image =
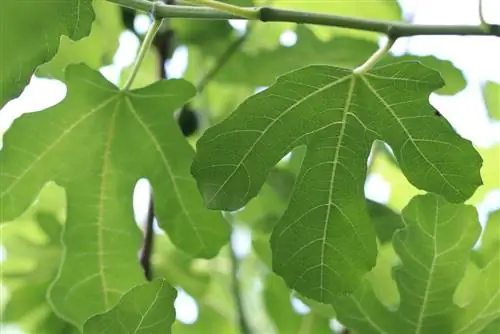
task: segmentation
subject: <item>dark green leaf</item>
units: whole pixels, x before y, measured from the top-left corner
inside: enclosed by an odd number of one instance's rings
[[[271,239],[273,250],[273,268],[291,287],[306,296],[324,302],[331,301],[339,294],[351,292],[357,287],[364,274],[374,266],[376,257],[375,235],[367,214],[364,193],[366,162],[374,140],[383,140],[391,146],[402,170],[411,183],[422,189],[440,194],[453,202],[460,202],[470,197],[481,183],[480,172],[481,158],[469,141],[459,137],[445,119],[433,116],[435,111],[428,103],[429,94],[444,84],[437,73],[417,63],[407,62],[377,68],[364,75],[357,75],[348,70],[329,66],[311,66],[280,77],[275,85],[244,102],[229,118],[207,131],[198,143],[198,151],[192,169],[207,206],[213,209],[235,210],[243,206],[258,193],[271,169],[281,158],[295,147],[305,145],[308,149],[288,208],[275,228]]]

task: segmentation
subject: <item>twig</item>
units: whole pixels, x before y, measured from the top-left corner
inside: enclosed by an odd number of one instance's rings
[[[150,12],[154,8],[156,17],[169,18],[174,18],[208,19],[215,20],[240,19],[280,22],[290,22],[338,27],[377,32],[385,34],[394,39],[411,36],[422,35],[483,35],[500,36],[500,25],[489,25],[489,29],[485,30],[481,25],[420,25],[397,22],[356,18],[320,13],[315,13],[281,9],[269,7],[249,8],[256,13],[255,18],[250,18],[233,14],[212,8],[196,6],[186,6],[155,4],[146,0],[106,0],[120,5],[142,11]]]
[[[214,66],[203,76],[198,85],[197,88],[199,94],[204,90],[206,86],[215,76],[227,63],[231,58],[238,50],[247,38],[249,33],[248,29],[247,32],[241,36],[239,38],[229,45],[225,52],[221,55]]]
[[[252,332],[248,323],[245,313],[243,303],[243,299],[241,293],[241,289],[238,278],[239,266],[240,262],[236,254],[234,249],[232,239],[229,245],[231,256],[231,263],[232,285],[233,295],[235,300],[238,316],[239,325],[241,334],[251,334]]]
[[[188,2],[195,4],[204,5],[210,8],[216,9],[224,12],[232,14],[237,16],[246,18],[250,20],[254,20],[258,19],[258,9],[254,8],[246,8],[225,3],[217,1],[211,0],[189,0]]]
[[[153,252],[154,246],[154,230],[153,225],[155,217],[154,204],[154,199],[151,187],[150,196],[148,211],[144,230],[144,239],[140,257],[140,263],[143,268],[145,276],[148,281],[151,281],[153,277],[151,261],[151,257]]]

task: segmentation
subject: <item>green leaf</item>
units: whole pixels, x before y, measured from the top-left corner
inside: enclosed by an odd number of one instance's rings
[[[497,318],[497,319],[488,325],[484,330],[479,333],[483,334],[496,334],[500,332],[500,318]]]
[[[83,328],[83,334],[111,334],[115,333],[154,334],[162,334],[171,333],[171,327],[175,320],[175,310],[173,304],[177,294],[175,290],[164,280],[158,279],[150,283],[146,283],[135,287],[124,295],[115,307],[105,313],[94,316],[87,321]]]
[[[460,317],[456,317],[459,308],[453,302],[453,295],[464,274],[470,251],[480,233],[480,227],[475,209],[470,206],[448,203],[443,199],[434,195],[415,196],[403,211],[405,228],[398,231],[394,237],[394,247],[402,263],[394,272],[401,299],[397,312],[391,311],[380,303],[367,281],[351,296],[338,298],[334,303],[339,320],[349,328],[360,333],[456,333],[452,329]]]
[[[49,77],[64,80],[64,70],[69,64],[84,63],[95,70],[111,63],[118,47],[120,34],[124,28],[121,19],[119,7],[106,1],[94,1],[93,6],[95,14],[95,19],[92,25],[92,29],[89,36],[78,41],[74,41],[64,35],[61,39],[59,50],[53,59],[39,67],[36,73],[39,76]]]
[[[483,88],[483,94],[487,109],[489,114],[492,119],[496,120],[500,120],[500,84],[492,82],[487,82]]]
[[[165,236],[155,235],[154,252],[151,261],[153,265],[153,277],[164,278],[173,286],[180,287],[195,298],[202,298],[207,291],[210,281],[210,277],[208,273],[196,270],[193,266],[194,259],[190,257],[185,253],[175,248]]]
[[[439,59],[433,56],[402,55],[397,57],[387,57],[381,60],[380,64],[386,64],[393,63],[397,61],[411,61],[418,60],[424,65],[439,72],[445,82],[446,85],[434,92],[441,95],[452,95],[457,93],[466,87],[466,81],[462,72],[462,71],[455,67],[451,61]]]
[[[354,68],[360,65],[378,49],[378,43],[352,37],[340,36],[324,41],[317,38],[309,29],[299,26],[297,30],[297,43],[290,47],[281,47],[277,49],[251,53],[247,52],[240,52],[232,57],[214,79],[222,82],[237,83],[256,86],[268,86],[275,80],[276,76],[281,75],[294,69],[314,63],[331,65],[348,68]],[[453,65],[450,61],[442,60],[432,56],[417,56],[408,54],[396,57],[388,55],[382,59],[381,64],[389,64],[404,61],[420,61],[426,66],[439,71],[445,82],[445,86],[436,91],[436,93],[449,95],[454,94],[465,88],[466,83],[462,72]],[[248,75],[248,68],[252,68],[251,75]]]
[[[6,306],[2,313],[2,322],[14,324],[25,332],[40,334],[74,333],[77,328],[56,317],[48,305],[46,296],[49,285],[56,276],[62,253],[62,248],[60,244],[62,225],[55,216],[64,204],[64,194],[61,189],[52,185],[46,185],[42,191],[40,196],[32,207],[14,221],[1,227],[0,236],[0,241],[7,252],[7,259],[2,263],[0,272],[2,285],[8,288],[9,294]]]
[[[402,170],[411,183],[425,190],[443,195],[450,201],[461,202],[468,198],[481,183],[480,173],[481,159],[469,141],[462,139],[443,118],[434,116],[435,111],[428,103],[429,93],[442,86],[442,81],[437,73],[417,63],[402,63],[377,68],[364,75],[356,75],[345,69],[327,66],[310,66],[280,77],[274,85],[244,102],[228,119],[206,131],[198,143],[198,152],[191,168],[207,206],[213,209],[234,210],[243,206],[258,193],[271,169],[281,158],[295,147],[305,145],[308,149],[287,210],[275,228],[271,239],[274,270],[283,277],[289,286],[307,297],[326,302],[333,301],[336,295],[352,292],[359,284],[364,274],[375,265],[376,253],[375,235],[367,214],[364,193],[366,162],[374,140],[383,140],[391,146]]]
[[[227,317],[221,311],[207,303],[199,305],[199,314],[198,318],[194,324],[184,324],[178,321],[173,325],[173,333],[178,334],[231,334],[238,333],[238,329],[233,321]]]
[[[488,324],[500,317],[500,282],[499,278],[500,268],[500,253],[497,252],[496,257],[488,263],[481,273],[479,280],[480,284],[476,287],[477,291],[475,296],[471,302],[466,308],[460,310],[456,317],[457,320],[454,327],[453,333],[467,334],[472,333],[477,333],[486,328]]]
[[[91,0],[39,1],[21,1],[1,1],[0,6],[0,22],[2,22],[2,28],[0,32],[0,39],[3,45],[9,45],[0,51],[0,108],[4,106],[8,101],[18,96],[28,83],[37,66],[50,60],[56,53],[59,47],[60,37],[64,35],[76,41],[90,34],[91,25],[94,18],[94,13],[92,9]]]
[[[268,313],[274,323],[277,333],[301,333],[308,334],[331,333],[329,326],[329,319],[317,315],[313,313],[302,315],[296,313],[292,307],[291,300],[291,291],[279,277],[273,274],[269,274],[265,279],[264,298],[265,305]]]
[[[481,173],[482,179],[484,184],[473,194],[475,195],[466,202],[469,204],[477,204],[481,203],[490,192],[496,189],[500,188],[500,178],[498,172],[500,169],[500,144],[492,146],[488,148],[480,148],[479,151],[484,162],[481,169]]]
[[[150,179],[158,206],[156,213],[160,225],[168,234],[175,245],[194,256],[213,257],[228,240],[229,230],[227,224],[218,213],[206,210],[189,171],[193,151],[182,135],[173,118],[173,112],[187,101],[194,93],[194,87],[182,80],[163,81],[139,90],[121,91],[105,80],[102,75],[83,65],[70,65],[67,71],[68,94],[63,102],[42,112],[28,114],[17,120],[5,135],[3,148],[0,152],[0,213],[0,221],[10,220],[21,212],[33,201],[45,182],[53,180],[65,188],[67,193],[67,222],[63,237],[66,251],[63,264],[50,292],[51,303],[61,317],[79,326],[91,315],[108,310],[126,291],[145,280],[136,255],[141,243],[141,234],[137,228],[132,216],[132,194],[137,180],[142,177]]]
[[[389,208],[379,203],[369,200],[367,202],[367,209],[372,222],[374,227],[378,238],[381,243],[385,243],[390,242],[395,231],[403,226],[402,220],[400,216]]]
[[[484,267],[491,261],[497,257],[500,252],[500,210],[497,210],[489,215],[487,223],[481,238],[481,242],[480,249],[476,251],[473,255],[476,262],[480,267]]]

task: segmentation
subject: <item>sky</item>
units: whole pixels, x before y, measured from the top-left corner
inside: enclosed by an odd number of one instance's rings
[[[487,80],[500,83],[500,38],[488,37],[421,36],[399,39],[392,51],[397,54],[406,50],[414,54],[423,55],[431,54],[443,59],[451,60],[454,65],[462,70],[468,82],[467,88],[452,97],[432,95],[430,101],[445,116],[461,135],[480,147],[487,147],[500,142],[500,122],[493,123],[488,119],[481,93],[481,87]],[[405,14],[411,16],[415,24],[479,24],[478,0],[400,0]],[[55,80],[33,78],[28,86],[19,98],[8,103],[0,112],[0,134],[5,132],[15,118],[24,113],[44,109],[61,101],[66,93],[65,85]],[[116,82],[121,68],[129,65],[133,60],[139,44],[136,38],[130,33],[124,33],[120,39],[120,47],[112,65],[102,69],[102,73],[112,82]],[[379,176],[373,174],[368,180],[366,187],[366,196],[384,203],[390,194],[390,185]],[[197,317],[196,303],[191,297],[181,291],[176,302],[179,320],[188,323],[193,322]],[[167,69],[170,77],[181,77],[186,65],[187,49],[180,48],[169,63]],[[147,207],[147,182],[142,181],[136,188],[134,200],[137,221],[141,220]],[[486,20],[490,23],[500,24],[500,0],[484,0],[484,13]],[[239,230],[233,238],[239,257],[244,257],[250,250],[250,235]],[[500,192],[499,190],[478,207],[482,222],[488,212],[500,207]],[[291,45],[297,40],[293,32],[287,31],[279,40],[284,44]],[[136,28],[146,31],[149,20],[147,16],[139,16],[136,21]],[[232,21],[233,27],[242,30],[244,26],[241,21]],[[294,302],[297,309],[305,313],[308,309]]]

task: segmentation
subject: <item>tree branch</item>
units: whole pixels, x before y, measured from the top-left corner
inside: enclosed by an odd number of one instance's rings
[[[154,232],[153,225],[155,217],[154,203],[153,192],[151,188],[150,189],[151,191],[147,216],[144,229],[144,237],[143,246],[141,250],[140,257],[140,262],[147,280],[151,282],[153,275],[152,271],[151,258],[154,246],[153,242],[154,238]]]
[[[235,252],[233,243],[233,239],[234,231],[229,244],[231,259],[232,288],[237,310],[238,316],[239,325],[241,334],[251,334],[252,332],[249,325],[246,317],[243,303],[243,299],[241,293],[240,281],[238,277],[238,273],[240,266],[240,262]]]
[[[419,25],[397,22],[364,19],[319,13],[305,12],[290,10],[279,9],[270,7],[262,7],[258,8],[245,8],[256,13],[255,20],[259,20],[265,22],[289,22],[318,25],[346,28],[377,32],[385,34],[392,39],[396,39],[400,37],[405,37],[421,35],[465,35],[488,36],[500,36],[500,25],[488,25],[489,29],[485,29],[483,25]],[[151,13],[154,10],[155,17],[162,18],[182,18],[220,20],[235,19],[250,19],[212,8],[196,6],[188,6],[168,5],[152,2],[145,0],[106,0],[110,2],[134,9]]]
[[[216,62],[216,63],[206,74],[200,81],[197,87],[198,93],[201,94],[207,85],[226,64],[239,49],[248,37],[249,31],[245,33],[232,43],[229,46]]]

